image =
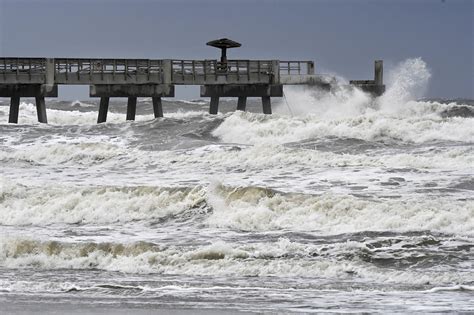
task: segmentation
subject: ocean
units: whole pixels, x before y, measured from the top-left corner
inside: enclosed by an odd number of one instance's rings
[[[126,99],[112,99],[107,123],[97,125],[98,100],[70,101],[47,99],[49,125],[37,123],[34,100],[21,100],[19,124],[8,124],[9,99],[0,99],[0,314],[66,313],[146,314],[156,312],[172,314],[334,312],[426,313],[474,311],[474,154],[474,100],[439,100],[422,98],[431,74],[421,59],[410,59],[392,69],[385,95],[375,99],[360,91],[341,87],[327,94],[307,87],[285,87],[285,98],[273,99],[274,115],[262,115],[260,100],[251,100],[248,112],[236,112],[236,100],[222,100],[219,115],[208,115],[209,100],[182,101],[164,99],[164,118],[153,119],[151,99],[139,98],[136,122],[125,122]]]

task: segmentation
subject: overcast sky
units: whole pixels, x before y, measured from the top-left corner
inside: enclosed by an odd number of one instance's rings
[[[225,0],[216,1],[100,0],[0,0],[0,56],[77,57],[183,58],[187,59],[218,58],[220,52],[204,44],[215,38],[227,37],[242,43],[242,47],[228,52],[230,58],[315,60],[317,72],[332,72],[340,74],[349,79],[371,79],[373,75],[373,60],[384,59],[386,69],[408,58],[419,57],[426,61],[433,75],[427,93],[427,97],[474,98],[474,0],[377,0],[263,1]],[[59,96],[66,99],[84,99],[88,97],[88,87],[62,87]],[[177,88],[178,97],[198,98],[198,88]]]

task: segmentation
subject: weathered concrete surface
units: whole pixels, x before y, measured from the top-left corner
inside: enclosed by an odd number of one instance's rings
[[[93,97],[174,97],[175,93],[174,85],[161,85],[139,84],[109,84],[105,85],[90,85],[90,96]]]
[[[201,97],[262,97],[266,96],[273,97],[283,97],[283,85],[248,85],[244,84],[240,85],[234,84],[231,85],[205,85],[201,86],[200,93]]]
[[[39,96],[46,97],[58,97],[58,85],[34,84],[0,84],[0,97],[35,97]]]

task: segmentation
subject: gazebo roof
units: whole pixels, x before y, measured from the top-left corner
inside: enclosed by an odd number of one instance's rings
[[[207,42],[206,45],[207,45],[218,48],[230,48],[241,47],[241,44],[239,43],[226,38],[222,38],[220,39],[219,39]]]

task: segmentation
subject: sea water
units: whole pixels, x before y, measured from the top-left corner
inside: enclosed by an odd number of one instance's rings
[[[262,115],[260,102],[250,102],[248,112],[235,112],[236,101],[223,100],[219,115],[208,115],[208,101],[164,101],[165,118],[153,119],[151,99],[139,99],[137,121],[125,122],[126,100],[112,100],[107,123],[96,125],[98,101],[47,101],[49,124],[37,124],[34,102],[26,99],[20,106],[19,125],[8,124],[9,99],[0,100],[0,290],[0,313],[94,310],[134,313],[157,310],[203,312],[377,312],[402,313],[458,311],[474,311],[474,209],[473,186],[474,101],[467,100],[446,101],[421,99],[430,75],[422,59],[408,59],[392,71],[385,95],[375,99],[356,89],[339,88],[328,93],[302,87],[285,88],[285,98],[274,100],[274,115]]]

